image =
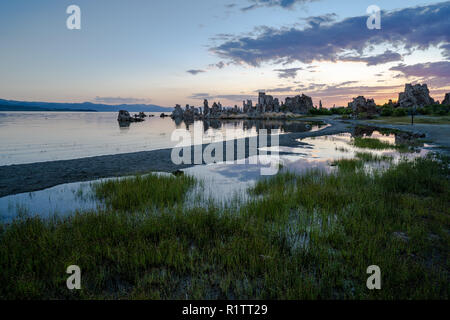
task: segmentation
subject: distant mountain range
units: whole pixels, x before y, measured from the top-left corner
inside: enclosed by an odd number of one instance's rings
[[[105,111],[112,112],[122,110],[126,110],[130,112],[171,112],[174,108],[148,104],[123,104],[117,105],[97,104],[88,102],[80,103],[62,103],[40,102],[31,102],[8,100],[0,99],[0,111],[60,111],[99,112]]]

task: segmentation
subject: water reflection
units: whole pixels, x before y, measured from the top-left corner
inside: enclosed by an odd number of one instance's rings
[[[394,146],[385,150],[372,150],[355,147],[352,143],[354,136],[349,133],[299,139],[296,146],[269,147],[259,149],[263,151],[279,151],[280,157],[271,156],[272,161],[278,160],[282,165],[282,169],[300,173],[315,168],[321,169],[329,172],[337,169],[332,165],[335,160],[355,158],[359,152],[369,153],[381,157],[387,158],[391,160],[366,163],[366,169],[385,168],[405,158],[410,159],[426,156],[432,146],[426,145],[411,152],[401,153],[395,149],[396,139],[395,134],[373,131],[369,132],[357,132],[356,136],[379,138]],[[91,182],[83,182],[62,185],[40,191],[9,196],[0,198],[0,221],[8,221],[24,211],[46,217],[55,213],[68,214],[76,210],[83,210],[94,209],[100,204],[92,197]],[[211,199],[219,203],[229,203],[234,196],[246,201],[248,196],[246,190],[261,178],[261,168],[268,166],[255,159],[260,156],[253,156],[244,160],[244,163],[221,163],[206,165],[199,165],[183,170],[187,174],[194,176],[203,182],[203,188],[194,190],[188,195],[188,199]],[[234,127],[237,123],[226,124]],[[254,126],[252,130],[257,130]],[[285,126],[282,130],[286,130]]]
[[[96,112],[92,113],[78,112],[0,112],[0,136],[9,138],[0,140],[0,165],[6,165],[81,158],[86,157],[170,148],[174,147],[179,141],[171,141],[171,136],[175,129],[187,130],[192,135],[195,124],[201,126],[204,133],[204,138],[216,137],[226,139],[226,131],[232,136],[238,138],[253,136],[257,135],[261,129],[267,129],[273,134],[289,132],[299,132],[319,129],[321,125],[299,121],[241,120],[221,120],[199,121],[190,123],[182,121],[175,122],[169,117],[161,118],[158,113],[148,114],[155,116],[146,118],[145,122],[129,123],[118,123],[116,112]]]

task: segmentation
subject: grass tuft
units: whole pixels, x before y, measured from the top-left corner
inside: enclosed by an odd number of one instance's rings
[[[96,197],[104,201],[108,208],[119,210],[135,210],[154,206],[159,207],[163,207],[175,204],[181,204],[187,191],[196,183],[193,177],[183,175],[178,177],[172,176],[167,176],[155,174],[147,174],[149,175],[103,181],[93,185],[93,189],[95,193]]]

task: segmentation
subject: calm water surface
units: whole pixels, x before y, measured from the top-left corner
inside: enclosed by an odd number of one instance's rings
[[[0,165],[21,164],[57,160],[63,160],[94,156],[161,149],[174,147],[179,141],[172,141],[171,136],[175,129],[187,131],[193,136],[194,127],[199,128],[204,142],[232,139],[257,135],[259,129],[269,129],[271,134],[300,131],[317,130],[319,126],[306,127],[305,123],[299,122],[284,123],[280,121],[211,121],[207,122],[197,121],[195,125],[182,122],[177,123],[169,118],[159,118],[160,113],[148,113],[156,116],[147,118],[144,122],[132,123],[127,126],[119,126],[116,112],[0,112]]]
[[[352,137],[349,133],[301,139],[297,147],[277,147],[281,153],[279,160],[283,165],[283,170],[288,170],[300,173],[312,168],[318,168],[329,172],[336,169],[332,165],[333,161],[344,158],[354,158],[357,152],[368,152],[378,155],[391,156],[394,164],[404,157],[411,159],[425,156],[429,151],[428,146],[409,153],[400,153],[394,149],[378,150],[363,149],[352,146]],[[69,214],[77,210],[82,211],[103,206],[92,195],[91,182],[81,182],[61,185],[41,191],[13,195],[0,198],[0,221],[6,222],[10,221],[16,216],[24,212],[28,214],[48,217],[54,214]],[[203,188],[194,190],[188,195],[187,199],[195,199],[199,192],[204,199],[211,199],[218,203],[226,203],[236,196],[244,200],[248,197],[246,190],[262,177],[260,174],[261,164],[241,164],[219,163],[218,164],[200,165],[182,170],[187,174],[194,176],[203,182]],[[395,135],[382,135],[375,131],[370,136],[395,145]],[[388,167],[390,162],[379,162],[367,165],[381,167]]]

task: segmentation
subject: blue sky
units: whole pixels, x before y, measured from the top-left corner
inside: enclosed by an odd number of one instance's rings
[[[220,101],[226,105],[241,104],[241,99],[254,97],[259,89],[282,98],[303,92],[312,96],[316,105],[321,98],[327,106],[342,104],[361,93],[380,102],[395,97],[405,82],[428,81],[436,100],[441,100],[444,92],[450,91],[448,46],[450,31],[448,14],[450,2],[440,1],[359,0],[355,1],[315,0],[182,0],[149,1],[145,0],[53,0],[22,1],[0,1],[0,98],[20,100],[47,101],[152,103],[172,107],[175,103],[200,105],[204,97]],[[374,3],[382,9],[382,29],[371,33],[365,28],[366,8]],[[66,7],[76,3],[81,9],[81,30],[67,30],[66,25]],[[319,16],[323,24],[313,26]]]

